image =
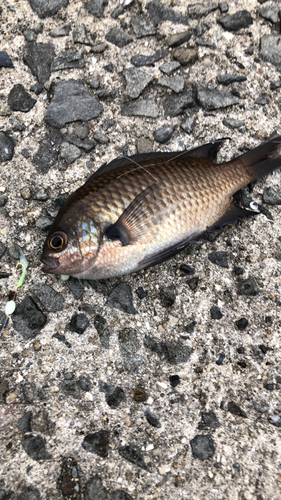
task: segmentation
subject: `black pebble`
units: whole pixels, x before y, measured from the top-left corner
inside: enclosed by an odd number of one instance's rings
[[[47,320],[46,316],[40,311],[35,303],[31,297],[26,297],[17,307],[13,316],[13,325],[16,331],[25,339],[30,339],[35,337],[44,326]]]
[[[88,434],[84,439],[82,443],[82,447],[87,451],[93,453],[95,453],[100,456],[104,458],[107,457],[108,453],[109,445],[109,438],[110,434],[109,431],[104,430],[100,430],[92,434]]]
[[[246,279],[242,279],[239,281],[238,288],[238,292],[237,290],[238,295],[251,296],[255,296],[259,294],[260,290],[254,278],[253,277],[249,277]]]
[[[150,410],[146,410],[145,413],[146,418],[148,423],[152,426],[158,428],[162,427],[160,422],[154,413],[153,414]]]
[[[235,266],[233,271],[236,276],[241,276],[245,272],[243,267],[237,266]]]
[[[216,252],[213,252],[207,255],[210,262],[214,264],[224,268],[228,268],[229,267],[228,262],[228,254],[227,252],[220,251]]]
[[[210,310],[210,314],[212,319],[217,320],[221,319],[223,316],[222,312],[221,312],[220,308],[214,305],[215,306],[212,306]]]
[[[258,346],[260,350],[261,350],[263,354],[266,354],[267,352],[267,347],[264,345],[260,345]]]
[[[181,381],[179,375],[176,374],[174,375],[169,376],[169,380],[171,385],[173,388],[177,387],[180,383]]]
[[[143,287],[139,287],[136,289],[136,293],[139,299],[141,300],[147,296],[148,294],[147,290],[144,290]]]
[[[60,333],[56,333],[52,335],[52,338],[56,338],[58,340],[62,342],[67,346],[65,347],[71,348],[72,345],[71,344],[68,340],[67,342],[65,335],[59,334]]]
[[[37,460],[46,460],[52,458],[50,454],[46,451],[46,441],[39,435],[36,436],[32,434],[28,434],[23,437],[22,441],[22,445],[25,451],[32,459]]]
[[[176,290],[174,286],[172,285],[168,287],[163,287],[160,291],[160,300],[163,307],[167,308],[173,306],[174,302],[175,304],[176,296]]]
[[[21,150],[21,154],[24,158],[28,159],[30,156],[30,155],[29,151],[25,148]]]
[[[273,391],[275,388],[275,384],[271,383],[267,383],[269,384],[265,384],[264,387],[265,389],[269,391]]]
[[[31,110],[36,103],[37,101],[31,97],[29,93],[25,90],[22,84],[16,84],[11,90],[8,97],[8,104],[13,111],[18,111],[27,112]]]
[[[119,453],[123,458],[132,463],[140,467],[140,468],[147,469],[141,450],[138,446],[129,444],[129,445],[119,448]]]
[[[199,431],[200,430],[204,430],[208,428],[212,428],[215,429],[220,427],[221,425],[216,415],[213,411],[208,411],[210,412],[202,412],[201,415],[201,419],[202,419],[198,426]]]
[[[199,278],[196,276],[194,276],[194,277],[187,281],[187,283],[191,290],[194,291],[196,290],[199,282]]]
[[[213,439],[211,435],[196,435],[190,442],[193,456],[201,460],[205,460],[211,457],[215,454],[215,445]]]
[[[247,415],[245,411],[237,404],[235,402],[231,401],[232,402],[229,402],[227,407],[228,411],[234,415],[244,417],[242,418],[247,418]]]
[[[114,387],[106,394],[105,398],[108,405],[110,407],[113,409],[117,408],[121,402],[125,400],[125,394],[122,388],[120,387]]]
[[[249,324],[247,319],[246,318],[242,318],[236,321],[235,322],[236,327],[241,331],[245,330],[245,329],[248,325]]]
[[[197,322],[193,321],[191,322],[185,326],[184,325],[184,330],[185,332],[190,334],[194,332],[195,327],[196,323]]]
[[[3,67],[8,68],[12,68],[14,67],[12,61],[6,51],[0,51],[0,68]]]
[[[36,95],[40,95],[42,93],[43,89],[43,85],[39,84],[41,83],[38,83],[34,84],[34,85],[30,87],[30,91],[35,93]]]
[[[109,296],[107,301],[105,305],[109,307],[113,307],[118,309],[128,314],[138,314],[134,306],[131,287],[126,283],[121,283],[117,285]]]
[[[89,479],[85,485],[84,495],[84,499],[87,500],[91,500],[95,499],[102,500],[109,500],[109,495],[106,489],[103,485],[100,476],[96,475],[95,476]]]
[[[25,433],[27,432],[31,432],[31,426],[32,414],[33,416],[32,411],[28,411],[19,419],[17,424],[20,431]]]
[[[89,321],[86,315],[82,313],[78,314],[79,313],[75,313],[72,317],[70,322],[68,326],[70,330],[74,331],[79,334],[83,334],[88,326],[89,326]]]
[[[245,368],[247,367],[247,363],[244,361],[238,361],[238,363],[237,363],[240,367],[244,369]]]
[[[218,360],[216,360],[216,364],[219,366],[220,366],[222,365],[225,358],[225,354],[221,353],[219,356]]]
[[[184,274],[189,275],[194,275],[195,273],[195,269],[190,266],[186,264],[182,264],[180,267],[180,272],[181,270]]]

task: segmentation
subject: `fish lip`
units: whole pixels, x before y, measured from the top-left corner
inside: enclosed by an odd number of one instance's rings
[[[54,273],[57,268],[59,263],[56,261],[50,258],[46,257],[43,257],[40,259],[43,264],[44,264],[43,271],[43,272],[48,273]]]

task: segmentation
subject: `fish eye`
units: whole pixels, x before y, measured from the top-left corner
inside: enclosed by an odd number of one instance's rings
[[[53,234],[49,240],[48,245],[49,243],[49,248],[53,250],[62,250],[67,244],[67,234],[61,231]]]

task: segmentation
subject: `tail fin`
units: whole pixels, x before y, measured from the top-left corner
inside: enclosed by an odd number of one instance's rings
[[[268,141],[261,144],[261,145],[237,158],[240,160],[246,169],[250,176],[252,181],[264,176],[269,173],[275,171],[281,167],[281,136],[279,135]]]

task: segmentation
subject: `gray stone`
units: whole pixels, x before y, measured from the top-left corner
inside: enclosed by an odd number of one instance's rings
[[[209,428],[216,429],[222,426],[218,419],[216,415],[213,411],[208,411],[210,412],[202,412],[201,415],[202,421],[199,423],[198,428],[200,430],[205,430]]]
[[[233,75],[225,74],[217,77],[218,84],[219,83],[223,85],[229,85],[235,82],[243,82],[247,80],[247,77],[244,75]]]
[[[0,163],[8,161],[12,159],[14,154],[14,142],[12,138],[6,133],[4,132],[0,132]]]
[[[8,104],[13,111],[29,112],[34,106],[35,105],[37,101],[31,97],[31,96],[24,88],[22,84],[18,84],[14,85],[9,94],[8,99]]]
[[[146,5],[146,9],[148,12],[150,18],[155,25],[158,25],[162,21],[169,21],[175,24],[188,24],[188,20],[187,17],[173,9],[165,5],[158,0],[153,0]]]
[[[249,277],[246,279],[242,279],[239,281],[238,288],[238,292],[237,290],[238,295],[251,296],[255,296],[259,294],[260,290],[254,278],[253,277]]]
[[[175,92],[178,93],[182,92],[184,88],[184,78],[180,76],[171,77],[163,76],[165,77],[161,77],[158,81],[158,84],[169,88]]]
[[[27,433],[25,432],[31,432],[31,426],[32,414],[33,416],[32,411],[28,411],[18,420],[17,424],[18,428],[21,432]]]
[[[78,300],[82,297],[84,290],[84,286],[78,279],[71,277],[65,282],[66,285],[72,293],[75,299]]]
[[[51,30],[50,35],[51,37],[55,38],[59,37],[68,36],[71,30],[71,26],[68,24],[65,25],[57,26]]]
[[[247,415],[245,411],[236,403],[232,401],[230,401],[227,406],[227,410],[231,413],[236,416],[241,416],[239,417],[247,418]]]
[[[281,205],[281,193],[278,192],[271,187],[268,187],[267,189],[266,187],[263,193],[263,202],[270,205]]]
[[[48,285],[43,283],[37,283],[32,289],[33,294],[43,308],[44,309],[49,312],[57,312],[63,310],[64,303],[64,299],[62,295],[58,292]]]
[[[196,435],[190,442],[191,447],[193,456],[201,460],[205,460],[211,457],[215,454],[215,445],[213,439],[211,435]]]
[[[53,0],[49,1],[43,0],[29,0],[30,5],[33,11],[42,19],[53,16],[63,7],[67,6],[69,2],[69,0]]]
[[[167,126],[160,129],[158,129],[155,131],[154,131],[153,135],[156,142],[163,144],[167,143],[171,138],[173,134],[174,130],[174,127],[170,126]]]
[[[8,52],[2,51],[0,51],[0,68],[4,67],[5,68],[12,68],[14,67],[11,59],[7,53]]]
[[[190,48],[180,47],[176,49],[175,48],[173,55],[176,60],[183,66],[190,65],[194,64],[198,59],[198,49],[196,48]]]
[[[184,345],[181,341],[165,342],[156,342],[153,338],[146,335],[144,339],[144,346],[149,349],[156,353],[160,356],[164,356],[168,363],[174,365],[186,362],[189,358],[191,354],[192,350],[189,346]]]
[[[44,188],[40,188],[42,189],[37,190],[33,197],[33,199],[37,200],[38,201],[47,201],[48,197],[48,193]]]
[[[93,42],[89,39],[86,28],[84,24],[80,24],[74,28],[72,34],[73,42],[87,45],[92,45]]]
[[[233,31],[235,32],[240,30],[241,29],[249,27],[253,22],[253,19],[249,12],[245,10],[243,10],[231,15],[227,15],[223,17],[218,19],[218,23],[222,25],[225,30],[229,31]]]
[[[159,420],[155,414],[153,413],[148,409],[144,412],[144,413],[149,424],[154,427],[159,428],[161,428],[161,424]]]
[[[82,447],[87,451],[98,455],[103,458],[105,458],[108,456],[109,442],[109,438],[110,434],[109,431],[103,430],[102,430],[95,432],[96,433],[86,435],[82,443]]]
[[[151,140],[147,138],[142,137],[138,139],[137,140],[137,145],[136,143],[138,153],[147,153],[153,151],[153,144]]]
[[[128,314],[136,314],[137,312],[134,306],[131,287],[125,283],[121,283],[116,286],[109,296],[107,301],[105,305],[109,307],[113,307],[119,309],[119,310]]]
[[[163,307],[167,308],[173,306],[175,302],[176,298],[176,290],[174,286],[172,285],[167,287],[162,287],[160,290],[160,300]]]
[[[261,37],[260,44],[260,50],[259,54],[261,58],[265,61],[270,63],[277,67],[278,70],[281,70],[281,35],[275,34],[268,34]]]
[[[88,319],[86,315],[82,313],[74,313],[68,326],[70,330],[75,332],[79,334],[83,334],[90,324]]]
[[[150,55],[137,54],[137,55],[132,57],[130,60],[131,64],[132,64],[137,67],[154,65],[155,62],[157,62],[165,57],[165,52],[163,48],[157,50],[154,54]]]
[[[38,435],[36,436],[32,434],[28,434],[24,436],[22,440],[22,444],[23,448],[28,455],[34,460],[47,460],[52,458],[52,456],[47,452],[46,447],[46,440],[42,438],[42,437]]]
[[[110,500],[110,496],[106,489],[103,485],[100,476],[96,475],[94,477],[90,478],[87,482],[85,486],[84,495],[84,500]]]
[[[9,119],[10,128],[13,130],[18,131],[22,131],[26,128],[24,123],[16,118],[15,119],[14,117]]]
[[[151,81],[153,81],[153,77],[136,68],[132,67],[133,68],[125,69],[123,73],[126,79],[127,84],[126,89],[127,94],[133,99],[138,98],[143,90],[144,90]]]
[[[262,17],[267,20],[268,20],[273,23],[277,23],[279,20],[279,5],[277,4],[273,4],[275,5],[267,5],[260,9],[259,13],[261,17]]]
[[[270,100],[269,96],[265,95],[260,96],[258,99],[255,100],[255,104],[262,105],[262,106],[267,105],[270,101]]]
[[[194,103],[192,87],[190,86],[186,91],[178,95],[172,94],[174,95],[169,96],[163,101],[163,105],[165,116],[175,117],[184,112],[185,109],[192,107],[196,104]]]
[[[52,72],[61,70],[77,68],[80,69],[85,67],[85,62],[83,54],[82,54],[78,51],[67,51],[65,52],[60,52],[57,58],[55,58],[51,66],[51,70]]]
[[[26,41],[31,42],[33,42],[35,37],[35,34],[33,30],[25,30],[24,33],[23,33],[26,40]]]
[[[85,150],[86,152],[90,152],[95,146],[95,142],[93,140],[89,139],[80,139],[73,134],[67,134],[65,137],[65,141],[76,146],[78,148]]]
[[[101,132],[97,131],[93,133],[93,136],[96,141],[101,144],[106,144],[110,142],[109,138],[104,134]]]
[[[192,29],[188,29],[183,32],[174,34],[168,37],[166,41],[167,45],[172,48],[177,47],[186,42],[190,39],[193,33],[193,31]]]
[[[228,259],[228,253],[223,251],[217,251],[208,254],[208,260],[212,263],[223,268],[229,268]]]
[[[224,118],[223,122],[223,126],[224,125],[230,129],[234,129],[238,128],[238,129],[245,126],[245,122],[241,120],[233,118]]]
[[[94,89],[98,89],[100,86],[100,81],[98,79],[94,79],[90,81],[90,87]]]
[[[56,165],[58,158],[59,150],[62,140],[62,136],[60,131],[54,131],[46,135],[41,142],[38,150],[33,159],[33,163],[37,166],[38,171],[43,174],[46,174],[52,166]]]
[[[137,333],[134,329],[130,328],[125,328],[119,332],[118,336],[120,353],[123,361],[123,365],[125,370],[131,372],[135,372],[138,370],[139,366],[143,365],[144,361],[143,357],[140,352],[141,345],[137,337]]]
[[[76,146],[72,144],[70,145],[66,143],[64,143],[61,148],[60,155],[61,159],[65,161],[68,164],[70,164],[77,160],[81,155],[81,153],[80,149]]]
[[[198,19],[206,16],[211,12],[217,9],[218,9],[218,2],[208,2],[210,1],[203,3],[197,3],[193,5],[189,5],[187,10],[188,14],[188,17],[192,19]]]
[[[50,78],[51,72],[51,66],[53,61],[55,57],[55,52],[53,44],[49,43],[45,44],[28,43],[24,48],[23,55],[23,59],[24,63],[28,66],[32,74],[37,77],[39,83],[43,84]]]
[[[85,7],[88,12],[92,15],[98,18],[104,17],[103,16],[105,7],[108,5],[108,0],[91,0],[87,2],[86,1]]]
[[[146,470],[147,468],[146,464],[143,457],[141,450],[138,446],[129,444],[129,445],[119,448],[119,453],[123,458],[137,466]]]
[[[137,38],[141,38],[147,36],[156,34],[156,30],[152,22],[148,19],[144,17],[134,16],[132,16],[131,21],[132,26],[135,34]]]
[[[170,75],[177,69],[181,67],[181,64],[177,61],[173,61],[165,63],[158,68],[164,73],[168,75]]]
[[[88,124],[80,123],[81,124],[77,124],[74,129],[74,133],[78,138],[82,140],[87,138],[89,134],[89,128]]]
[[[134,101],[130,101],[124,104],[121,109],[121,114],[124,116],[142,116],[155,118],[159,115],[159,111],[158,107],[156,103],[153,99],[144,99],[140,98]]]
[[[211,89],[197,85],[196,99],[199,105],[208,111],[227,107],[239,103],[239,98],[229,93],[215,89]]]
[[[105,39],[109,42],[115,45],[120,48],[124,47],[125,46],[133,41],[133,38],[127,33],[122,29],[117,27],[114,27],[106,34]]]
[[[62,128],[67,123],[81,120],[82,121],[89,121],[98,116],[103,110],[103,106],[96,99],[86,92],[83,82],[75,81],[76,80],[60,81],[55,90],[53,98],[45,116],[47,124],[55,128]]]
[[[180,126],[186,133],[190,134],[193,132],[196,122],[194,117],[192,116],[187,116],[182,122]]]
[[[47,231],[49,230],[51,226],[53,221],[49,218],[46,216],[43,215],[39,217],[38,218],[35,225],[36,225],[37,228],[43,231]]]

